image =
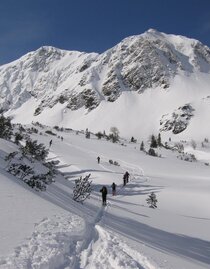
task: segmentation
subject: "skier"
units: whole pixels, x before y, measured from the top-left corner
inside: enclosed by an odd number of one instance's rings
[[[107,190],[106,186],[103,186],[101,190],[100,191],[102,194],[102,205],[106,206],[106,202]]]
[[[116,194],[116,184],[113,182],[111,186],[112,188],[112,195],[115,196]]]
[[[52,144],[52,140],[50,140],[49,145],[50,148]]]
[[[126,175],[124,173],[123,178],[123,186],[125,186],[127,182]]]
[[[98,155],[97,159],[99,165],[100,162],[100,157]]]
[[[124,175],[125,179],[126,179],[126,183],[128,183],[130,174],[129,174],[127,170]]]

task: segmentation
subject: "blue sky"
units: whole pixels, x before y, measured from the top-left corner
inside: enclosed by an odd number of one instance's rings
[[[161,32],[184,35],[199,40],[210,47],[210,0],[104,0],[1,0],[0,3],[0,64],[7,63],[20,57],[30,51],[35,50],[44,45],[54,46],[62,49],[83,51],[90,52],[102,52],[118,43],[124,38],[133,35],[141,34],[150,28],[153,28]]]

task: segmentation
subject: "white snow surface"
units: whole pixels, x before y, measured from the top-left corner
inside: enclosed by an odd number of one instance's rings
[[[198,146],[194,151],[190,145],[186,146],[186,151],[195,153],[200,162],[186,162],[177,158],[177,153],[163,149],[159,151],[163,158],[152,157],[139,150],[139,144],[126,142],[122,145],[103,140],[99,140],[93,135],[87,140],[84,134],[73,131],[57,132],[65,140],[47,135],[33,135],[33,138],[48,146],[51,137],[53,141],[48,159],[60,161],[58,168],[63,174],[43,192],[35,192],[4,170],[5,165],[4,156],[18,148],[13,143],[0,139],[0,213],[1,217],[0,228],[0,269],[138,269],[202,269],[210,267],[210,191],[209,166],[204,163],[209,161],[210,152],[208,142],[205,148]],[[91,196],[83,204],[75,202],[72,198],[74,184],[74,180],[90,173],[93,189]],[[151,192],[155,192],[158,200],[157,209],[149,208],[145,200]],[[102,208],[100,189],[104,184],[108,187],[108,205]],[[126,186],[122,187],[122,178],[125,171],[130,173],[130,180]],[[113,181],[117,184],[117,196],[112,196],[110,187]],[[110,159],[118,162],[119,166],[109,164]],[[101,163],[97,163],[96,157],[101,156]]]

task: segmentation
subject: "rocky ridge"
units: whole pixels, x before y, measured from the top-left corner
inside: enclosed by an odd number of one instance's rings
[[[117,45],[101,54],[62,50],[52,47],[42,47],[35,51],[27,54],[14,62],[4,65],[0,67],[0,108],[6,111],[14,111],[23,106],[29,99],[34,99],[36,105],[32,108],[34,117],[41,115],[45,109],[49,109],[54,107],[59,104],[68,111],[75,111],[84,107],[89,113],[99,106],[102,101],[114,103],[121,96],[123,92],[135,92],[142,95],[148,89],[153,89],[158,88],[162,91],[168,91],[175,77],[179,74],[185,76],[189,76],[197,72],[210,73],[210,49],[198,41],[181,36],[169,35],[151,29],[143,34],[126,38]],[[160,120],[162,124],[161,130],[169,130],[171,125],[164,118]],[[185,104],[179,104],[183,107]]]

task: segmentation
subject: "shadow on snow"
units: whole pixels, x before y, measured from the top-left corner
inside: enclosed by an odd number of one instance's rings
[[[210,264],[210,242],[200,239],[182,235],[180,234],[175,234],[155,228],[128,218],[118,217],[120,216],[115,216],[107,212],[105,217],[105,221],[106,225],[112,230],[119,234],[120,234],[140,243],[143,243],[148,246],[156,249],[161,250],[167,253],[172,253],[189,259],[208,264]]]

